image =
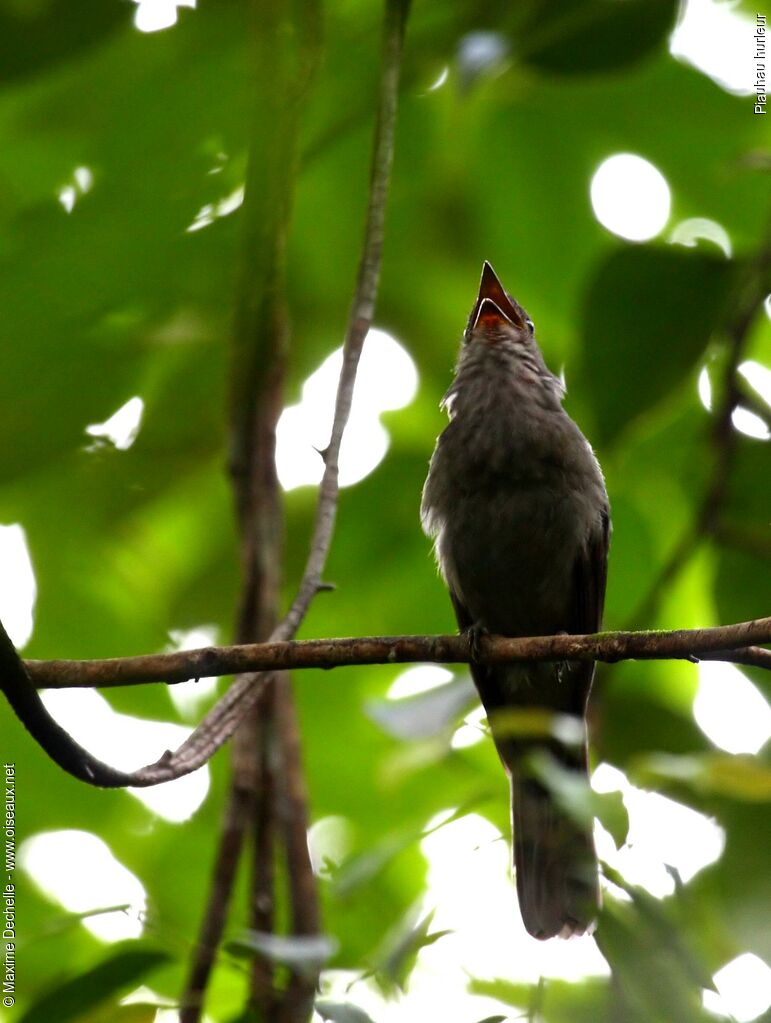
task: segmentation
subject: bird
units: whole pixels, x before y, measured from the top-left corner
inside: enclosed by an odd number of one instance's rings
[[[510,780],[514,862],[519,906],[525,928],[534,938],[571,937],[593,932],[601,904],[598,867],[591,823],[564,804],[564,794],[577,789],[565,786],[562,803],[542,772],[558,764],[563,780],[588,784],[587,705],[594,674],[594,662],[538,662],[486,665],[478,661],[483,634],[517,637],[599,632],[603,613],[611,523],[609,503],[602,471],[590,444],[562,406],[565,386],[547,367],[535,337],[534,321],[502,285],[489,261],[484,263],[477,296],[464,331],[454,378],[441,403],[450,421],[437,439],[422,494],[421,517],[424,532],[433,539],[438,568],[448,588],[459,629],[471,636],[471,673],[482,702],[497,751]],[[522,727],[526,720],[542,722],[537,729]]]

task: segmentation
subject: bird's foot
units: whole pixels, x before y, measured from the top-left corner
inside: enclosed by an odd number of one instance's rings
[[[556,675],[558,683],[562,686],[569,675],[571,665],[570,662],[564,660],[562,661],[555,662]],[[561,636],[565,636],[570,634],[565,630],[560,630],[554,635]]]
[[[469,640],[471,658],[473,662],[479,662],[481,658],[481,639],[489,634],[489,630],[478,621],[466,628],[465,633]]]

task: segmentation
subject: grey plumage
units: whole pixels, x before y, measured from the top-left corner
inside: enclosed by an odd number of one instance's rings
[[[514,636],[593,632],[599,630],[604,597],[609,527],[608,502],[601,470],[587,440],[562,408],[563,386],[545,365],[526,313],[503,289],[489,264],[485,263],[478,297],[467,325],[453,383],[443,401],[451,420],[437,441],[423,493],[421,515],[425,531],[434,538],[437,561],[448,587],[460,628]],[[528,768],[530,754],[547,752],[572,772],[587,772],[584,714],[593,676],[593,664],[537,664],[494,667],[472,664],[472,673],[489,718],[499,755],[511,779],[515,861],[520,908],[528,931],[539,938],[580,934],[592,927],[599,903],[596,856],[591,831],[564,814]],[[554,738],[525,738],[506,728],[505,711],[535,707],[570,716],[580,741],[568,746]]]

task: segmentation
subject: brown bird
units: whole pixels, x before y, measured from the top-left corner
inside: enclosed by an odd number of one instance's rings
[[[610,521],[608,501],[601,469],[587,440],[561,406],[565,388],[546,366],[534,336],[534,327],[523,308],[504,290],[490,264],[485,261],[478,295],[467,324],[453,382],[443,400],[450,422],[437,440],[423,494],[421,513],[424,530],[434,539],[437,561],[449,591],[460,629],[470,631],[475,646],[482,631],[511,637],[593,633],[600,629],[605,590]],[[575,778],[588,780],[585,712],[594,672],[592,662],[544,662],[489,666],[472,662],[471,672],[486,711],[497,750],[511,781],[514,860],[520,908],[526,928],[535,938],[568,937],[592,930],[599,907],[598,870],[591,825],[565,812],[533,770],[534,756],[549,757]],[[524,734],[521,713],[530,709],[552,712],[552,728]]]

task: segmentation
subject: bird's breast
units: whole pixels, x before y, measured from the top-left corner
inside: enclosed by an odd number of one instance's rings
[[[426,491],[435,526],[437,557],[444,577],[473,618],[493,632],[514,635],[550,634],[567,628],[573,603],[572,578],[576,558],[597,524],[604,497],[604,485],[593,454],[575,425],[565,415],[563,421],[540,431],[520,422],[508,423],[501,417],[483,424],[453,421],[437,447]]]

